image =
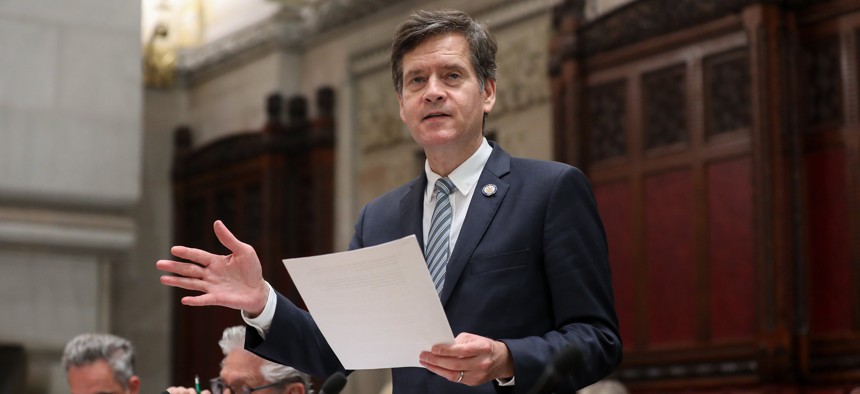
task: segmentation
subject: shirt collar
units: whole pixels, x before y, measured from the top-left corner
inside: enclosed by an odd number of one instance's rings
[[[474,154],[452,171],[448,177],[456,187],[456,191],[465,196],[470,192],[474,184],[478,182],[480,175],[492,152],[492,148],[489,144],[485,137],[482,142]],[[425,197],[432,197],[435,187],[435,183],[441,176],[433,172],[429,166],[429,162],[425,159],[425,171],[428,181]]]

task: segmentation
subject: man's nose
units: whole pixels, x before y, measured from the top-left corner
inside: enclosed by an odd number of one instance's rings
[[[431,77],[428,81],[426,91],[425,89],[424,99],[429,102],[434,102],[443,100],[445,96],[444,86],[439,78]]]

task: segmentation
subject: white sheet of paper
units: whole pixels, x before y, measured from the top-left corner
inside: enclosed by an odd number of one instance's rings
[[[315,321],[344,367],[351,370],[406,367],[419,367],[419,353],[438,343],[453,343],[454,337],[443,308],[436,292],[415,235],[379,245],[351,251],[301,258],[282,260]]]

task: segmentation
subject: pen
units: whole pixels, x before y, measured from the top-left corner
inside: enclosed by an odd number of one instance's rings
[[[199,376],[197,375],[195,375],[195,380],[194,378],[195,384],[195,389],[197,394],[200,394],[201,390],[200,392]]]

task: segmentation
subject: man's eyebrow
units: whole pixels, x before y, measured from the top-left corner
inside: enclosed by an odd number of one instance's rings
[[[441,65],[440,69],[446,71],[456,70],[462,72],[466,72],[470,69],[464,64],[459,62],[452,62]],[[408,70],[404,71],[404,77],[408,78],[415,75],[419,75],[426,72],[426,68],[419,68],[421,67]]]
[[[413,76],[416,75],[420,74],[424,71],[421,69],[410,69],[412,70],[407,70],[404,75],[407,77]]]
[[[458,62],[451,62],[449,63],[443,64],[442,69],[448,70],[455,69],[459,70],[463,70],[467,69],[466,65],[462,63]]]

